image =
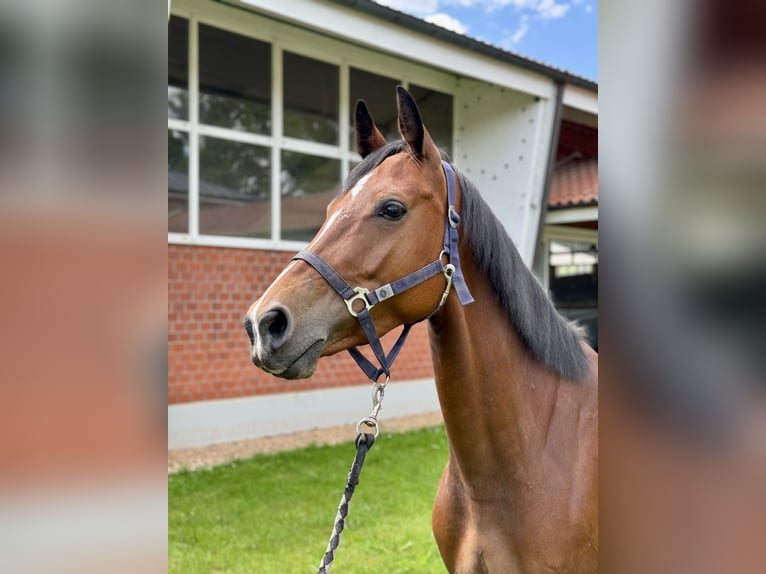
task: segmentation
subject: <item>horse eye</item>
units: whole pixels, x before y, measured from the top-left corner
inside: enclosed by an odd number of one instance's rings
[[[401,204],[397,202],[389,202],[384,205],[380,212],[380,215],[385,218],[394,221],[401,219],[406,213],[406,208]]]

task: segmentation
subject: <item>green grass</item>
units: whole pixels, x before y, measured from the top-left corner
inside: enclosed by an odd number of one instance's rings
[[[169,572],[180,574],[246,573],[251,574],[314,574],[324,553],[348,472],[355,453],[353,442],[340,445],[306,448],[294,451],[260,456],[208,470],[184,471],[168,477]],[[447,440],[443,426],[400,434],[381,434],[367,457],[350,508],[346,525],[332,570],[332,574],[377,573],[445,573],[431,530],[431,511],[439,479],[447,457]]]

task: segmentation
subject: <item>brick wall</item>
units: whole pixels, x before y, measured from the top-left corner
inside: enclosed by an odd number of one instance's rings
[[[288,381],[271,376],[254,367],[250,359],[249,340],[243,326],[243,317],[251,303],[260,296],[291,259],[292,253],[227,248],[168,245],[168,402],[176,403],[363,384],[369,383],[347,353],[322,358],[314,376],[300,381]],[[392,371],[392,378],[397,381],[433,377],[426,325],[420,323],[413,330]],[[385,349],[390,348],[399,330],[383,338]]]

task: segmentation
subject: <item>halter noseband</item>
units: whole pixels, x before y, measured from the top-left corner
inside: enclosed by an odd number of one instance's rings
[[[457,230],[460,218],[455,208],[455,174],[448,162],[442,161],[447,186],[448,208],[445,225],[443,248],[437,259],[418,270],[400,279],[371,290],[361,287],[351,288],[345,280],[327,263],[318,255],[306,249],[294,255],[293,260],[302,260],[311,265],[344,300],[350,314],[357,318],[375,356],[380,364],[379,368],[372,363],[355,347],[350,348],[349,352],[360,368],[376,384],[381,375],[390,376],[390,368],[398,355],[408,335],[412,325],[428,318],[438,311],[445,303],[453,284],[462,305],[473,303],[473,298],[464,280],[459,258]],[[439,274],[443,274],[447,284],[439,303],[432,313],[416,322],[405,325],[395,344],[386,356],[370,314],[370,309],[377,304],[412,288]],[[363,302],[364,308],[358,311],[353,308],[357,301]],[[450,263],[444,264],[441,260],[446,254]]]

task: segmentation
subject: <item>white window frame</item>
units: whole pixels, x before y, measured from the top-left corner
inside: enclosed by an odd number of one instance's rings
[[[543,230],[542,243],[542,255],[540,259],[541,269],[539,270],[541,280],[546,290],[550,290],[550,273],[549,269],[550,257],[550,245],[551,241],[567,241],[593,243],[598,248],[598,230],[552,225],[546,225]]]
[[[189,87],[189,120],[168,119],[168,129],[188,134],[189,154],[188,233],[168,232],[168,244],[242,248],[294,252],[304,248],[308,242],[281,239],[281,151],[293,151],[340,161],[340,181],[345,178],[352,162],[360,161],[358,155],[350,149],[349,135],[350,125],[349,77],[351,67],[398,79],[408,88],[411,83],[450,95],[453,99],[453,140],[450,145],[455,148],[455,106],[457,87],[456,76],[279,22],[251,12],[240,10],[218,3],[206,3],[190,0],[183,3],[173,3],[171,14],[188,19],[189,33]],[[272,56],[272,131],[270,136],[199,123],[199,24],[209,25],[222,30],[270,43]],[[253,144],[271,148],[271,235],[270,239],[201,234],[199,230],[199,136],[209,136],[230,141]],[[283,136],[282,57],[284,50],[339,66],[339,140],[336,146]]]

